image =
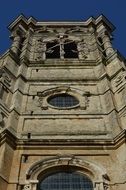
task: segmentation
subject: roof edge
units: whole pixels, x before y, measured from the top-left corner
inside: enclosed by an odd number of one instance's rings
[[[102,14],[100,15],[96,18],[92,17],[94,16],[89,17],[86,21],[37,21],[34,17],[30,16],[28,19],[24,14],[20,14],[13,22],[12,21],[8,27],[8,28],[11,32],[15,26],[22,22],[27,26],[31,24],[38,26],[46,25],[50,25],[54,26],[55,25],[60,25],[58,26],[65,25],[67,26],[74,25],[72,26],[76,25],[87,26],[91,24],[96,25],[97,25],[101,22],[103,22],[110,28],[111,32],[115,30],[115,26]]]

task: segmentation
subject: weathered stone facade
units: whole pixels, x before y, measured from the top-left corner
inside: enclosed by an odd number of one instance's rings
[[[10,24],[9,28],[13,42],[11,48],[4,54],[0,58],[0,155],[0,190],[38,190],[38,185],[43,176],[70,168],[83,174],[89,177],[93,184],[93,190],[126,190],[126,97],[126,74],[125,59],[112,46],[111,42],[114,26],[102,15],[95,19],[91,17],[86,22],[39,22],[31,17],[28,19],[21,15],[14,22]],[[66,96],[74,101],[74,105],[64,107],[53,101],[58,97],[63,98]],[[58,104],[56,107],[54,103]]]

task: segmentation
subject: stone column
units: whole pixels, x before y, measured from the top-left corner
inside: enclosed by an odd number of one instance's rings
[[[87,43],[83,40],[79,42],[78,41],[77,47],[79,59],[86,59],[88,57],[89,51]]]
[[[31,185],[31,190],[37,190],[37,188],[38,180],[32,180],[30,181]]]
[[[64,48],[64,44],[62,43],[60,43],[60,58],[63,59],[64,59],[64,53],[65,55]]]
[[[63,59],[64,59],[64,53],[65,55],[64,48],[65,41],[64,38],[64,34],[60,34],[59,44],[60,48],[60,58]]]
[[[11,48],[12,51],[17,55],[18,55],[21,41],[21,37],[17,34],[13,36],[13,42]]]
[[[46,43],[43,42],[42,45],[42,59],[45,60],[46,58]]]
[[[103,42],[103,45],[105,50],[106,56],[108,56],[112,54],[113,52],[114,54],[114,50],[111,43],[110,38],[107,32],[108,31],[103,31],[101,35],[100,36]]]

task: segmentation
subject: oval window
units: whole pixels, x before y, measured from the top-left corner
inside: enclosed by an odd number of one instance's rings
[[[61,94],[59,94],[49,97],[47,101],[48,101],[49,104],[55,107],[60,108],[71,108],[76,106],[80,103],[79,102],[75,97],[65,93]]]

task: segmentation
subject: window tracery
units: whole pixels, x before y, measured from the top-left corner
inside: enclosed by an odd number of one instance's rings
[[[40,37],[40,39],[38,38],[35,49],[36,54],[35,58],[36,56],[35,60],[40,61],[38,60],[51,59],[85,59],[87,58],[90,51],[88,45],[84,39],[79,37],[69,36],[63,33],[60,33],[55,36],[56,37],[51,36],[47,38],[45,37]]]
[[[63,41],[48,42],[46,45],[46,57],[47,59],[52,58],[62,58],[60,59],[65,58],[78,58],[78,52],[76,43],[73,41],[68,40],[66,41],[63,42]]]

